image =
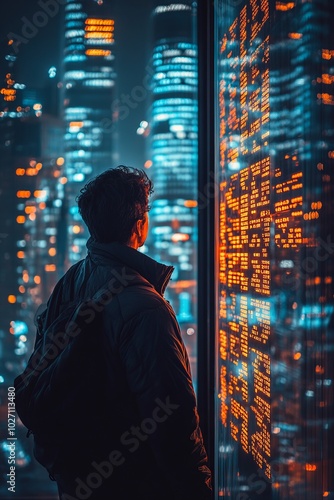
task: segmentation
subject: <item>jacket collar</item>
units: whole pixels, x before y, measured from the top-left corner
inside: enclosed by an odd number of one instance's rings
[[[116,242],[108,243],[98,243],[92,238],[88,238],[87,245],[88,251],[94,261],[99,257],[108,260],[112,260],[116,259],[128,267],[132,268],[153,285],[156,290],[159,294],[163,295],[169,281],[174,270],[174,266],[167,266],[158,262],[155,260],[131,247]]]

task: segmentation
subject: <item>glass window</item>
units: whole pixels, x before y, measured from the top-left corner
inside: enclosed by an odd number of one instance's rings
[[[217,354],[217,435],[216,466],[217,494],[225,498],[244,499],[318,499],[333,496],[333,447],[328,445],[333,440],[333,365],[332,354],[334,346],[333,255],[333,168],[334,128],[333,115],[334,93],[334,45],[332,4],[328,1],[217,0],[215,4],[216,22],[216,131],[218,144],[216,171],[220,189],[217,202],[219,261],[217,268],[218,326],[216,334]]]

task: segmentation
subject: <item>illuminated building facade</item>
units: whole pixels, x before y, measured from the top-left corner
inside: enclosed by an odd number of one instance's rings
[[[12,326],[13,332],[17,334],[16,327],[25,328],[20,319],[26,323],[30,332],[34,331],[33,318],[38,306],[46,302],[59,278],[64,270],[63,264],[66,250],[66,202],[64,198],[64,186],[65,178],[62,173],[64,159],[58,156],[63,137],[63,127],[59,119],[44,114],[39,117],[29,117],[18,122],[16,132],[20,140],[21,154],[14,158],[13,168],[16,204],[16,223],[21,234],[16,243],[17,247],[16,255],[18,259],[18,265],[16,270],[17,282],[17,290],[16,301],[20,304],[19,323],[15,322]]]
[[[332,30],[333,10],[328,0],[298,2],[261,0],[245,0],[234,3],[218,0],[215,9],[218,35],[216,42],[217,58],[216,134],[219,139],[216,173],[220,188],[217,210],[216,242],[219,249],[219,263],[216,268],[218,314],[217,341],[217,415],[219,419],[216,438],[217,494],[232,498],[269,499],[313,499],[333,496],[333,450],[327,445],[333,440],[333,392],[334,376],[331,355],[334,346],[333,255],[333,180],[334,118],[334,39]]]
[[[86,180],[113,166],[114,143],[111,110],[115,84],[114,57],[114,21],[111,16],[110,2],[90,0],[67,0],[65,7],[65,33],[63,86],[64,94],[65,147],[65,169],[68,182],[66,188],[70,215],[69,228],[69,252],[67,264],[72,264],[85,256],[87,235],[77,209],[75,199]]]
[[[35,331],[33,319],[36,310],[39,305],[46,302],[56,282],[62,273],[66,242],[64,207],[64,183],[62,173],[63,158],[59,158],[59,152],[62,148],[63,134],[62,123],[58,117],[43,114],[43,108],[39,100],[32,101],[30,106],[23,106],[23,93],[26,85],[16,83],[13,74],[13,68],[16,57],[8,54],[9,70],[6,76],[6,85],[2,90],[14,90],[14,92],[0,92],[4,98],[1,104],[0,120],[1,140],[1,168],[0,172],[1,188],[0,196],[1,224],[0,257],[1,261],[0,282],[1,306],[0,325],[1,337],[5,340],[3,354],[7,359],[18,364],[22,355],[31,350],[34,340],[33,336],[27,334]]]
[[[19,226],[15,222],[16,206],[17,202],[13,185],[15,177],[13,173],[13,154],[16,122],[23,116],[27,115],[27,111],[20,108],[20,93],[26,85],[15,83],[15,70],[16,56],[12,54],[10,50],[6,50],[5,63],[5,74],[1,75],[0,128],[1,135],[0,146],[1,159],[0,180],[0,210],[1,214],[0,225],[0,306],[1,310],[0,319],[0,333],[1,353],[3,357],[9,352],[14,357],[14,338],[9,334],[10,322],[18,317],[19,307],[16,299],[17,293],[17,278],[16,269],[19,262],[16,256],[17,248],[17,241],[20,236]]]
[[[144,165],[150,168],[148,173],[154,181],[155,193],[150,214],[150,237],[148,244],[151,257],[175,267],[172,280],[168,288],[168,297],[175,309],[190,356],[194,376],[196,368],[196,304],[197,220],[197,94],[197,47],[194,39],[196,18],[194,7],[183,3],[156,7],[153,14],[154,32],[154,45],[152,61],[152,100],[150,116],[150,160]]]

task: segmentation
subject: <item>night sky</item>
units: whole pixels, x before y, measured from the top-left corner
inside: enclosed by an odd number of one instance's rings
[[[118,94],[130,94],[133,87],[142,85],[146,74],[145,68],[149,62],[150,54],[152,28],[150,22],[153,6],[170,3],[165,1],[151,0],[105,0],[114,5],[116,66]],[[38,29],[37,33],[25,44],[21,44],[19,52],[16,73],[16,81],[26,84],[28,88],[42,88],[48,77],[48,69],[52,66],[61,67],[63,23],[62,8],[58,14],[48,20],[47,25]],[[141,167],[146,159],[144,138],[135,134],[140,121],[147,118],[147,108],[149,104],[149,98],[145,98],[135,109],[130,110],[129,116],[119,124],[119,139],[118,143],[119,157],[119,163]],[[0,22],[1,44],[2,50],[7,40],[7,34],[11,32],[21,36],[25,18],[31,20],[36,12],[42,10],[37,0],[9,0],[1,3],[0,12]],[[1,81],[4,75],[3,60],[0,60]],[[38,0],[43,3],[48,0]]]

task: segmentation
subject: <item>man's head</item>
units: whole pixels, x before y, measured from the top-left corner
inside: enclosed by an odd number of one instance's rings
[[[148,225],[149,197],[153,190],[153,185],[144,171],[135,168],[119,166],[115,168],[107,170],[90,181],[81,190],[77,200],[80,213],[89,230],[92,237],[98,242],[102,243],[119,242],[137,248],[143,245],[147,235]]]

